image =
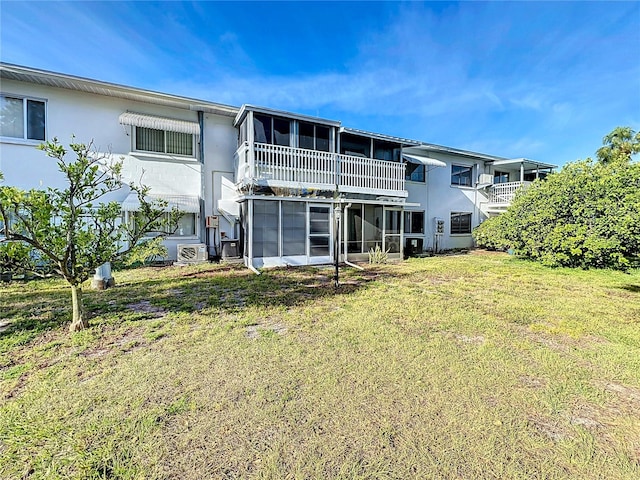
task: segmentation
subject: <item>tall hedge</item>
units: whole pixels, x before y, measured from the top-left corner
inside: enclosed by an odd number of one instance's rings
[[[590,159],[567,164],[560,172],[549,175],[545,180],[537,180],[529,188],[518,193],[506,213],[483,222],[473,233],[479,246],[514,250],[516,254],[539,261],[547,265],[589,268],[611,268],[623,270],[640,266],[640,163],[632,161],[629,155],[612,161],[594,161]]]

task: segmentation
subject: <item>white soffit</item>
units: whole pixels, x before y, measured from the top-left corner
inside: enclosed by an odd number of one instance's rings
[[[526,168],[557,168],[556,165],[536,161],[523,158],[516,159],[507,159],[497,160],[493,162],[493,166],[511,166],[518,167],[523,164]]]
[[[405,160],[421,163],[428,166],[441,167],[446,167],[446,163],[439,160],[423,156],[403,153],[402,155]]]
[[[183,212],[190,213],[200,213],[200,204],[198,196],[180,195],[148,195],[144,198],[148,201],[152,201],[161,199],[168,202],[168,204],[164,211],[171,211],[174,207]],[[136,211],[140,210],[140,202],[137,193],[131,192],[122,203],[122,211]]]
[[[125,112],[120,115],[119,120],[119,124],[155,129],[196,135],[200,135],[200,128],[197,122],[173,119],[132,112]]]

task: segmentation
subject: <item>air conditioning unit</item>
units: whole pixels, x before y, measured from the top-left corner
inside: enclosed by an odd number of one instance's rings
[[[395,241],[389,241],[385,242],[385,247],[388,253],[399,253],[400,251],[399,243]]]
[[[207,261],[208,257],[207,248],[205,244],[177,244],[177,258],[178,262],[189,263],[198,263]]]
[[[222,252],[221,256],[223,260],[240,258],[239,242],[235,239],[226,239],[221,241],[222,247]]]
[[[493,175],[484,173],[478,176],[478,187],[480,187],[487,186],[493,184]]]
[[[405,238],[405,245],[404,254],[408,257],[421,254],[423,251],[423,246],[424,242],[423,238]]]

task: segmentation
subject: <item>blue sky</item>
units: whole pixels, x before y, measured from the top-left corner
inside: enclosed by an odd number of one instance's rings
[[[342,121],[346,126],[508,157],[525,157],[559,165],[595,154],[603,136],[620,124],[640,130],[640,2],[502,2],[364,3],[116,2],[16,2],[0,1],[0,57],[1,61],[234,105],[249,103]]]

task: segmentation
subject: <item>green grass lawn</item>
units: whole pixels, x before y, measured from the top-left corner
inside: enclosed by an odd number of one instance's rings
[[[341,288],[334,289],[330,269],[274,269],[257,276],[245,269],[216,265],[140,269],[115,273],[117,287],[101,292],[85,291],[86,306],[93,312],[90,329],[71,335],[64,328],[70,317],[70,291],[58,280],[0,285],[0,402],[0,478],[54,478],[289,479],[530,478],[640,479],[640,273],[549,269],[502,254],[477,251],[468,255],[413,259],[400,264],[343,270]]]

